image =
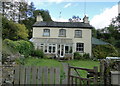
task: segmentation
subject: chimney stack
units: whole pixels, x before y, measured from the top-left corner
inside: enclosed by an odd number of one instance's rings
[[[83,19],[84,24],[85,23],[89,23],[88,18],[90,18],[85,15]]]
[[[43,19],[40,13],[37,15],[37,17],[36,21],[43,21]]]

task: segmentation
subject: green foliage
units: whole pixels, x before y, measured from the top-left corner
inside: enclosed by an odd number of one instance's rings
[[[74,55],[74,59],[78,60],[82,59],[82,55],[78,52],[75,52]]]
[[[31,55],[32,52],[34,48],[33,44],[31,42],[22,40],[17,41],[13,41],[8,39],[6,39],[2,42],[10,49],[10,51],[20,52],[19,53],[24,55],[27,56]]]
[[[15,62],[18,64],[24,65],[25,63],[25,58],[18,58],[20,59],[16,59]]]
[[[89,53],[84,53],[83,55],[83,59],[90,59],[90,57]]]
[[[93,46],[93,54],[95,58],[101,59],[112,56],[113,57],[114,56],[118,56],[118,53],[114,46],[110,45],[96,45],[98,46]]]
[[[90,59],[90,57],[89,53],[83,53],[83,55],[78,52],[75,52],[74,55],[74,59],[78,60],[83,59]]]
[[[25,26],[26,25],[15,23],[12,21],[10,21],[3,17],[2,19],[3,21],[2,22],[3,26],[2,30],[3,28],[2,33],[3,40],[4,39],[16,40],[23,39],[27,39],[28,35],[28,31]]]
[[[36,49],[38,50],[33,50],[32,52],[32,56],[40,58],[45,58],[45,56],[42,50]]]

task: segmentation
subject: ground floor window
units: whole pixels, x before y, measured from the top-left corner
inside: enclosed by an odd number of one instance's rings
[[[55,53],[56,50],[54,49],[56,49],[55,44],[49,44],[48,48],[49,46],[48,50],[50,51],[47,53]]]
[[[84,43],[76,43],[76,51],[79,52],[84,52]]]
[[[72,46],[68,45],[66,45],[65,48],[65,53],[67,54],[68,53],[72,53]]]

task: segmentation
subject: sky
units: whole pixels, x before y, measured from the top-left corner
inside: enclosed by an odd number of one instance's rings
[[[41,9],[48,10],[52,19],[52,20],[56,21],[67,22],[69,18],[72,18],[72,16],[79,16],[82,20],[85,14],[86,15],[89,17],[90,24],[97,29],[100,29],[108,26],[112,20],[112,18],[115,18],[118,14],[118,4],[119,0],[97,0],[99,1],[91,0],[28,0],[29,4],[31,2],[33,2],[36,8],[37,9]]]

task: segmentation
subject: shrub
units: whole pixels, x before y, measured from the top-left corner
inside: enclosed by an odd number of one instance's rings
[[[74,55],[74,59],[76,59],[77,60],[82,59],[82,55],[78,52],[75,52]]]
[[[31,55],[39,58],[45,58],[45,56],[42,50],[36,49],[38,50],[33,50]]]
[[[118,56],[119,53],[118,52],[115,48],[114,46],[110,45],[96,45],[98,46],[94,46],[93,49],[93,54],[94,58],[101,59],[111,56],[114,56],[112,57],[117,56]]]
[[[83,55],[83,59],[90,59],[90,57],[89,53],[84,53]]]
[[[31,42],[23,40],[16,41],[8,40],[10,39],[5,39],[3,42],[3,44],[7,46],[7,47],[12,53],[16,52],[20,52],[19,53],[24,55],[26,57],[30,55],[31,55],[32,52],[34,48],[33,44]]]

